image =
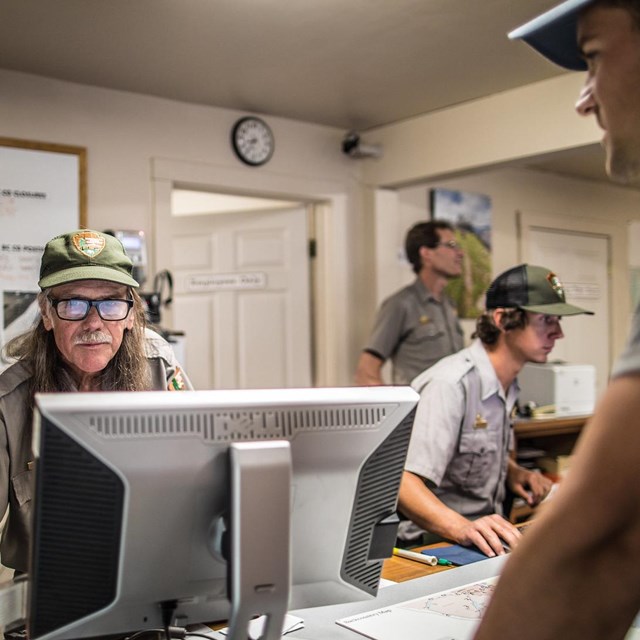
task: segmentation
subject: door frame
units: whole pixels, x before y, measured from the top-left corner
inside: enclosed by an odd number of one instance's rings
[[[243,168],[239,169],[175,160],[153,158],[151,164],[153,250],[151,254],[152,266],[151,272],[157,272],[167,267],[163,262],[163,255],[169,255],[169,238],[160,238],[157,226],[158,216],[171,214],[171,194],[173,187],[302,202],[308,209],[309,235],[315,240],[316,255],[309,265],[310,276],[311,360],[313,386],[337,386],[348,383],[343,373],[351,371],[348,360],[348,323],[346,243],[347,233],[347,201],[345,185],[323,180],[311,180]],[[168,311],[168,325],[173,321]]]

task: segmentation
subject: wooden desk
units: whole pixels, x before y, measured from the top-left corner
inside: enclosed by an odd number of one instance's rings
[[[551,417],[531,418],[527,419],[521,417],[514,422],[514,433],[517,439],[547,437],[562,435],[575,435],[579,434],[587,421],[591,416],[585,415],[583,416]]]
[[[591,416],[590,415],[554,417],[550,415],[545,417],[533,418],[519,418],[514,423],[514,434],[516,442],[516,451],[527,446],[543,450],[548,456],[570,455],[582,430]],[[511,522],[516,523],[531,516],[536,511],[520,501],[514,506],[509,515]]]
[[[381,576],[384,579],[396,582],[403,582],[414,579],[457,568],[456,566],[444,566],[440,565],[432,566],[416,561],[400,557],[394,555],[384,561]],[[411,550],[418,552],[427,549],[433,549],[451,546],[451,544],[446,542],[440,542],[429,545],[417,547]],[[524,523],[515,526],[522,531],[532,522]]]
[[[453,569],[456,567],[438,565],[432,566],[412,560],[396,556],[392,556],[384,561],[382,572],[381,574],[382,578],[396,582],[402,582]],[[419,547],[411,550],[419,552],[425,549],[431,549],[451,546],[445,542]]]

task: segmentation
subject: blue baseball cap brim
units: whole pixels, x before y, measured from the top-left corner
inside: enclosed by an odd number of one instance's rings
[[[595,2],[595,0],[567,0],[541,15],[509,33],[508,38],[513,39],[521,39],[551,61],[565,68],[578,71],[587,69],[586,64],[580,53],[577,42],[577,25],[579,13],[585,8]]]

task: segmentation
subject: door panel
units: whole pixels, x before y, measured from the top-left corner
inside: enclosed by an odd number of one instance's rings
[[[186,333],[186,369],[196,388],[240,388],[309,386],[311,382],[311,351],[308,256],[307,251],[307,216],[304,206],[261,212],[172,216],[158,224],[158,233],[169,234],[168,254],[162,258],[174,277],[173,327]]]
[[[238,316],[240,323],[245,329],[239,337],[238,346],[238,356],[240,376],[240,386],[244,388],[263,388],[286,387],[288,363],[282,356],[286,351],[287,335],[291,329],[288,321],[292,316],[292,310],[288,309],[288,296],[275,294],[259,294],[239,296],[238,303]],[[259,367],[254,365],[256,361],[262,363]]]
[[[609,242],[607,237],[588,233],[570,232],[554,229],[531,228],[529,232],[528,262],[547,267],[557,273],[564,285],[567,301],[595,312],[594,316],[579,315],[563,318],[562,325],[565,337],[557,342],[549,360],[560,360],[575,364],[593,364],[596,369],[596,387],[598,396],[602,393],[608,380],[610,357],[609,288],[608,266],[609,260]]]

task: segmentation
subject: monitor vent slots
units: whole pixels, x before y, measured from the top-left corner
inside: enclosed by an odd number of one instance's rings
[[[394,513],[396,509],[396,498],[406,457],[407,447],[411,434],[415,410],[407,415],[400,427],[393,432],[371,455],[361,470],[356,495],[355,505],[349,530],[350,534],[342,565],[342,575],[345,580],[366,590],[374,596],[377,591],[382,564],[382,560],[370,560],[369,555],[375,526]]]
[[[297,432],[314,431],[377,429],[385,418],[395,409],[395,404],[381,407],[356,406],[330,410],[319,408],[314,411],[293,411],[262,409],[238,412],[220,410],[214,411],[199,411],[174,413],[166,412],[153,415],[119,414],[108,416],[87,416],[88,421],[92,429],[104,438],[179,437],[199,437],[206,441],[219,442],[270,439],[291,439]]]
[[[36,513],[33,543],[36,549],[31,589],[30,634],[37,637],[104,608],[113,602],[117,594],[118,559],[120,550],[121,530],[120,524],[124,501],[124,485],[116,474],[100,461],[91,455],[71,438],[57,430],[45,419],[43,423],[43,438],[47,443],[47,455],[40,459],[34,506]],[[46,475],[46,484],[42,479]]]

